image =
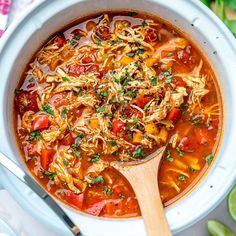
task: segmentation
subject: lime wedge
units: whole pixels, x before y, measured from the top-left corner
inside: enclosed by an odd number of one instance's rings
[[[209,220],[208,223],[208,231],[210,232],[211,236],[236,236],[236,234],[235,234],[228,228],[224,225],[218,221],[214,220]]]
[[[228,209],[230,214],[232,218],[236,221],[236,184],[230,193],[228,197]]]

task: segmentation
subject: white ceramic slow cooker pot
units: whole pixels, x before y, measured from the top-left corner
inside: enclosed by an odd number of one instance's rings
[[[68,24],[81,17],[97,12],[103,12],[107,10],[123,10],[142,11],[156,15],[168,21],[188,34],[202,50],[215,70],[221,90],[224,106],[224,123],[222,140],[216,160],[210,170],[194,190],[179,201],[166,209],[166,215],[170,226],[173,233],[177,233],[196,222],[210,211],[225,197],[235,180],[236,174],[236,158],[235,153],[236,129],[236,48],[233,36],[218,18],[209,10],[197,0],[95,0],[44,0],[32,5],[19,20],[12,25],[1,40],[0,53],[0,150],[16,162],[21,162],[14,136],[13,115],[13,104],[14,90],[25,67],[31,57],[48,37]],[[141,218],[118,220],[97,218],[80,213],[67,207],[61,203],[62,206],[72,218],[86,236],[146,236],[144,225]],[[36,218],[63,236],[70,235],[70,233],[49,208],[33,193],[10,174],[2,169],[0,173],[0,180],[6,189],[14,196],[16,200]]]

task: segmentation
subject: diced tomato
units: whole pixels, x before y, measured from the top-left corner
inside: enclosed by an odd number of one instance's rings
[[[96,28],[96,34],[100,39],[105,40],[109,40],[111,37],[110,30],[109,32],[109,27],[105,26],[100,26]]]
[[[72,137],[71,133],[69,133],[65,136],[64,137],[62,140],[62,144],[66,146],[71,145],[74,143],[75,143],[75,139]]]
[[[98,72],[99,70],[99,66],[97,65],[90,65],[92,66],[88,67],[86,71],[93,72]]]
[[[52,149],[42,149],[41,157],[40,162],[41,160],[41,165],[44,170],[48,170],[50,164],[52,160],[52,158],[54,154],[54,150]]]
[[[166,118],[174,123],[175,123],[180,119],[181,115],[181,110],[178,108],[172,108],[167,115],[167,116]]]
[[[22,116],[25,112],[29,111],[33,111],[35,112],[39,111],[39,109],[37,103],[37,93],[35,92],[31,93],[26,91],[20,91],[20,92],[16,94],[15,98],[15,102],[16,108]]]
[[[107,203],[106,204],[104,210],[105,214],[109,215],[110,216],[114,215],[116,208],[115,204],[113,203],[115,202],[109,202]]]
[[[90,208],[86,209],[86,212],[90,214],[95,216],[99,216],[105,205],[105,201],[101,201],[99,202],[98,202],[92,205]]]
[[[64,37],[60,35],[59,35],[55,37],[54,42],[54,44],[55,42],[60,49],[63,45],[64,47],[64,45],[66,41]]]
[[[87,56],[85,57],[84,57],[82,61],[83,61],[83,63],[87,64],[92,62],[92,57],[88,56]]]
[[[153,99],[150,97],[140,97],[142,98],[137,98],[135,102],[137,106],[143,109],[147,103],[151,101]]]
[[[190,152],[194,152],[197,148],[197,146],[198,146],[195,138],[193,137],[186,137],[182,138],[182,139],[179,144],[179,147],[182,151],[192,153]]]
[[[196,136],[197,142],[202,145],[205,144],[209,143],[208,131],[206,129],[200,128],[196,128],[194,129],[194,133]]]
[[[74,65],[70,65],[69,68],[69,75],[72,76],[79,76],[85,72],[85,66],[81,65],[80,65],[72,64]]]
[[[150,42],[154,42],[158,40],[158,36],[156,32],[152,29],[148,29],[146,33],[146,35],[144,41],[149,43]]]
[[[119,120],[114,120],[112,126],[112,130],[114,133],[118,133],[119,132],[124,128],[126,124],[123,122]]]
[[[176,86],[182,87],[186,87],[187,85],[186,84],[181,77],[175,77],[175,79],[176,83],[175,81]]]
[[[33,130],[38,130],[42,129],[47,128],[50,126],[50,123],[48,115],[39,115],[41,116],[37,116],[33,121]]]
[[[66,201],[70,204],[78,208],[78,209],[82,209],[83,205],[84,195],[84,193],[78,194],[76,194],[72,192],[68,192],[66,195]]]

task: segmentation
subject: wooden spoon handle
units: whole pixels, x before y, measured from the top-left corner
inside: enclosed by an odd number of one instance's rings
[[[162,202],[161,202],[159,190],[157,182],[157,175],[158,171],[157,170],[159,161],[155,158],[141,165],[134,166],[130,169],[122,170],[121,173],[127,178],[134,190],[139,204],[146,228],[148,236],[170,236],[172,235],[167,222],[163,208]]]

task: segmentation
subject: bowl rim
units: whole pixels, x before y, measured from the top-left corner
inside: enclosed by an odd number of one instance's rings
[[[46,2],[46,0],[40,0],[40,1],[33,3],[26,11],[22,16],[18,18],[18,21],[13,22],[13,23],[6,32],[2,39],[0,43],[0,52],[4,50],[4,47],[14,32],[27,17],[36,9]],[[199,2],[195,1],[191,1],[192,4],[196,7],[200,9],[203,13],[207,14],[209,19],[211,19],[219,30],[224,33],[225,37],[231,44],[231,49],[232,47],[236,53],[236,49],[234,40],[235,40],[232,35],[226,28],[224,24],[208,9]],[[228,192],[233,181],[230,181],[224,186],[226,190],[221,193],[218,197],[218,200],[216,201],[208,207],[208,211],[207,211],[199,217],[195,218],[195,221],[198,220],[208,213],[208,212],[214,208],[213,204],[219,204],[220,202],[227,193]],[[10,184],[6,182],[10,180],[4,180],[5,187],[6,186]],[[22,206],[23,204],[26,208],[27,203],[25,204],[23,203],[23,199],[20,201]],[[236,176],[236,174],[233,176],[232,174],[232,179],[234,180]],[[135,220],[136,221],[138,219],[128,219],[127,221]],[[47,220],[48,219],[43,219],[46,224]],[[28,209],[32,212],[35,211],[32,209]],[[15,194],[17,194],[12,192],[15,197]],[[4,174],[9,175],[4,172]],[[192,219],[192,225],[193,223],[194,219],[193,221]],[[41,217],[40,220],[42,220]],[[187,0],[182,0],[185,1]],[[81,1],[76,1],[79,2]],[[102,220],[105,221],[107,220]]]

